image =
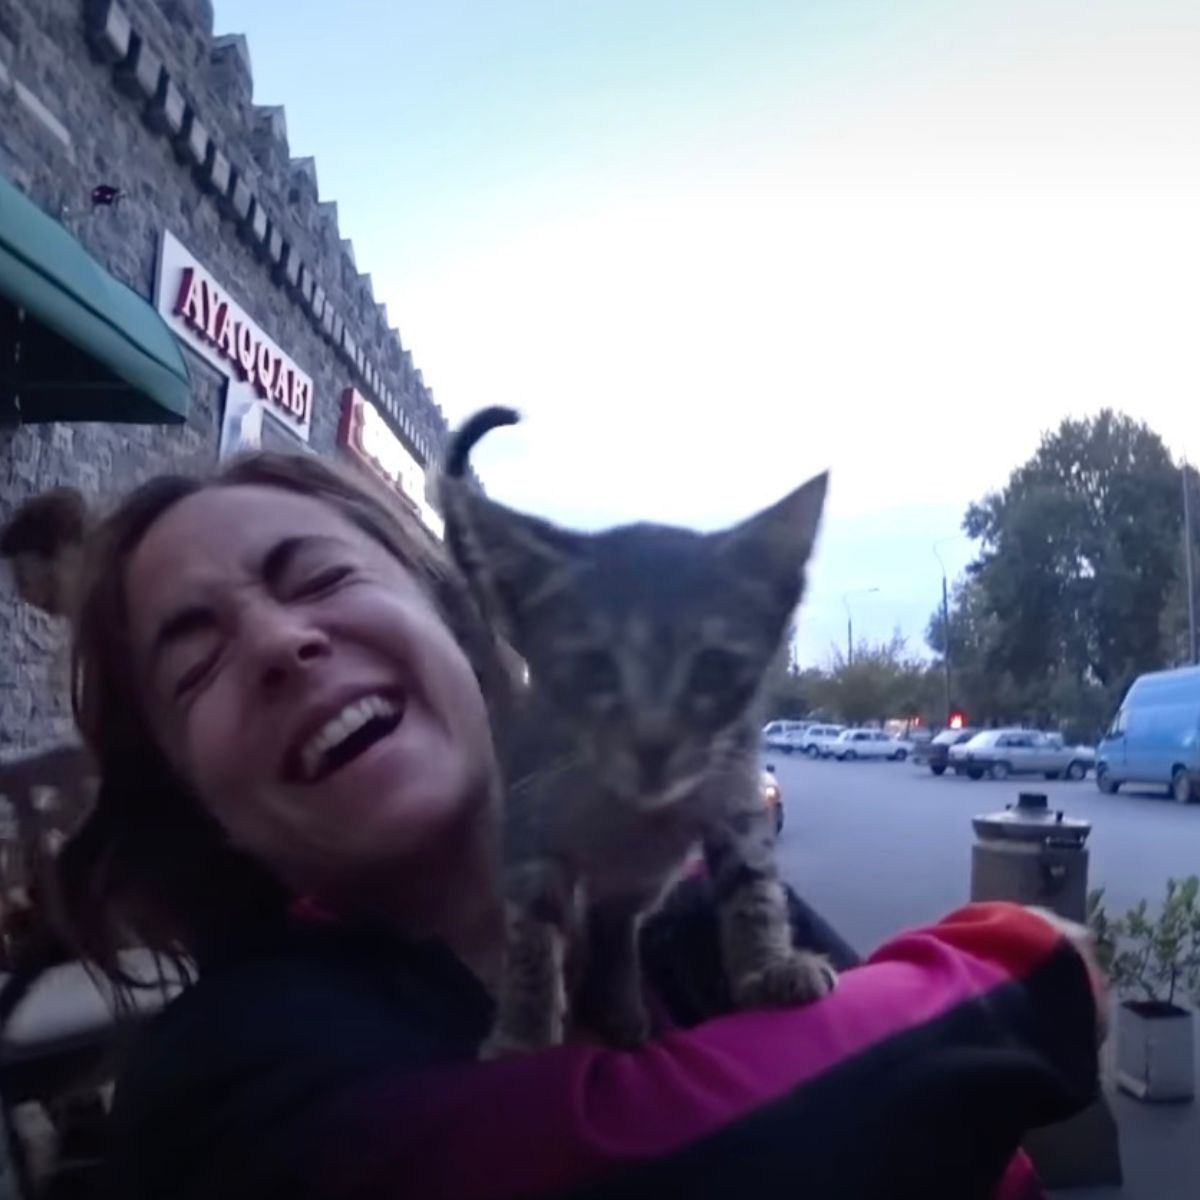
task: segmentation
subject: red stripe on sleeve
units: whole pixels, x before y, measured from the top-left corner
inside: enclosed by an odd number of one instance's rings
[[[1013,979],[1027,976],[1041,963],[1047,960],[1062,943],[1062,935],[1049,922],[1022,906],[1006,902],[971,904],[953,913],[938,924],[935,931],[940,941],[984,961],[994,964]]]
[[[1024,1152],[1018,1152],[1011,1161],[994,1195],[994,1200],[1046,1200],[1046,1194],[1031,1162]]]

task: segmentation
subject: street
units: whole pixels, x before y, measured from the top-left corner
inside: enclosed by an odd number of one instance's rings
[[[950,775],[938,778],[910,763],[814,761],[771,753],[765,760],[775,765],[787,813],[779,848],[787,880],[864,953],[898,930],[935,920],[968,899],[973,815],[1004,808],[1022,790],[1045,792],[1052,808],[1092,821],[1090,886],[1105,886],[1110,907],[1120,913],[1146,895],[1156,907],[1168,877],[1200,872],[1200,805],[1180,806],[1152,788],[1103,796],[1090,778],[1075,784],[1038,779],[976,782]],[[1189,1200],[1200,1191],[1200,1113],[1197,1105],[1148,1106],[1119,1095],[1112,1098],[1119,1126],[1126,1179],[1124,1189],[1063,1193],[1075,1200]]]
[[[968,899],[973,815],[1005,808],[1023,789],[1046,793],[1050,807],[1094,823],[1088,842],[1091,886],[1105,886],[1108,907],[1120,913],[1144,896],[1157,903],[1168,877],[1200,872],[1200,805],[1180,806],[1152,788],[1105,797],[1090,778],[1079,783],[1047,781],[1041,778],[972,781],[949,774],[939,778],[912,763],[816,761],[772,753],[765,760],[774,764],[783,793],[787,821],[779,845],[786,877],[803,897],[824,913],[855,946],[865,952],[901,928],[934,920]]]

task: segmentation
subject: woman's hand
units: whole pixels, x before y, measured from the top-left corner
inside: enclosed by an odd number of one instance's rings
[[[1091,978],[1096,998],[1097,1044],[1101,1045],[1106,1040],[1108,1032],[1108,980],[1098,961],[1094,936],[1088,927],[1072,921],[1049,909],[1039,906],[1026,906],[1028,910],[1053,926],[1060,935],[1066,939],[1081,956]]]

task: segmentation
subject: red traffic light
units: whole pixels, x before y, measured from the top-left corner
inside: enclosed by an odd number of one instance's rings
[[[960,711],[954,711],[949,715],[948,727],[953,730],[962,730],[966,725],[966,717],[964,713]]]

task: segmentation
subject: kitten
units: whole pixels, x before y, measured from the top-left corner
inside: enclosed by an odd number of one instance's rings
[[[569,531],[490,501],[466,478],[470,449],[489,429],[518,420],[512,410],[489,408],[473,416],[451,440],[441,486],[447,544],[486,612],[524,660],[530,673],[522,710],[500,744],[507,784],[503,865],[507,928],[506,962],[489,1056],[560,1043],[567,1014],[566,953],[573,918],[582,908],[584,969],[570,1015],[615,1045],[636,1046],[650,1034],[637,957],[637,929],[702,844],[717,898],[723,961],[734,1002],[743,1007],[809,1001],[831,990],[834,972],[822,958],[792,947],[785,895],[776,870],[772,822],[760,798],[756,698],[800,598],[828,479],[823,474],[744,523],[713,535],[642,523],[593,535]]]

